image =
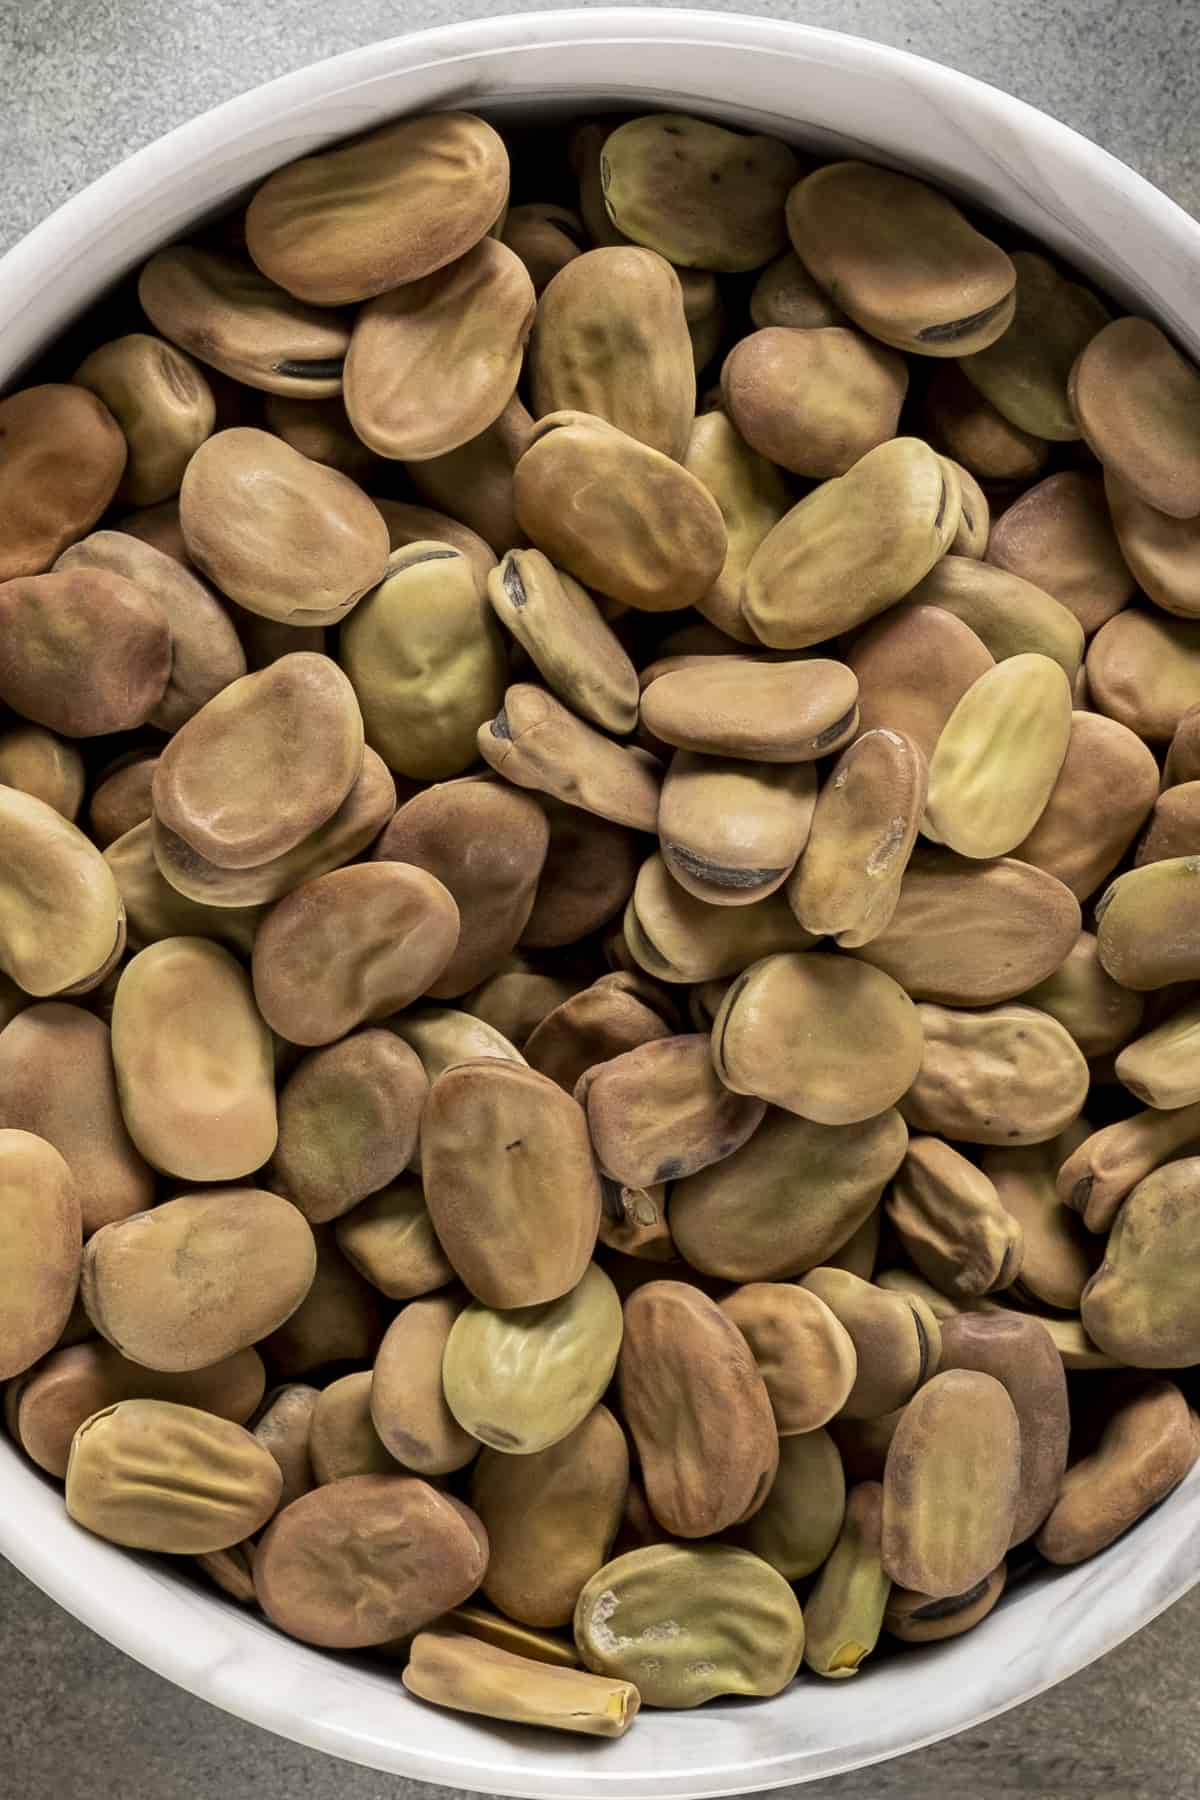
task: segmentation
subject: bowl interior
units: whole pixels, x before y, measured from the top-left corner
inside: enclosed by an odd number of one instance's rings
[[[379,44],[284,78],[210,113],[146,149],[71,201],[0,262],[0,391],[18,382],[22,370],[89,303],[154,249],[233,201],[271,169],[324,143],[414,109],[458,106],[516,120],[604,107],[686,109],[780,134],[823,155],[859,154],[925,174],[1037,235],[1131,309],[1151,313],[1189,350],[1200,355],[1200,228],[1170,201],[1097,147],[999,91],[902,52],[798,26],[736,16],[648,9],[583,11],[488,20]],[[558,1738],[433,1710],[408,1698],[388,1666],[326,1655],[294,1642],[155,1559],[133,1557],[76,1528],[64,1515],[60,1493],[3,1440],[0,1444],[0,1550],[58,1602],[115,1645],[191,1691],[294,1740],[388,1771],[497,1793],[552,1797],[722,1795],[819,1778],[922,1745],[991,1716],[1071,1674],[1149,1621],[1193,1584],[1200,1569],[1200,1469],[1131,1535],[1085,1566],[1017,1584],[987,1621],[964,1639],[881,1660],[847,1683],[804,1680],[771,1702],[717,1702],[689,1715],[644,1713],[629,1736],[614,1743]]]

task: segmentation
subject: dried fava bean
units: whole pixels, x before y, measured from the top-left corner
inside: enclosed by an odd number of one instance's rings
[[[503,244],[484,236],[467,254],[427,275],[380,294],[358,312],[344,366],[345,406],[357,435],[376,453],[394,460],[421,461],[459,448],[495,422],[515,391],[536,304],[532,282],[519,258]]]
[[[1122,317],[1106,325],[1082,350],[1071,372],[1069,399],[1083,437],[1106,468],[1112,468],[1146,504],[1175,518],[1188,519],[1200,512],[1200,372],[1178,352],[1158,327],[1144,318]]]
[[[478,1300],[491,1308],[525,1307],[567,1295],[583,1277],[595,1243],[602,1201],[583,1109],[549,1079],[528,1068],[492,1058],[457,1063],[434,1079],[422,1120],[421,1143],[426,1200],[437,1235],[459,1277]]]
[[[71,1169],[55,1147],[24,1129],[0,1129],[0,1216],[3,1220],[3,1266],[0,1270],[0,1379],[22,1374],[55,1346],[71,1314],[79,1279],[81,1238],[80,1194]]]
[[[524,950],[552,949],[572,944],[608,923],[630,898],[641,860],[642,848],[633,831],[543,793],[539,800],[551,826],[549,844],[529,918],[518,944]]]
[[[911,590],[910,602],[943,608],[971,627],[997,662],[1022,653],[1038,653],[1059,663],[1070,681],[1076,680],[1084,654],[1084,632],[1077,617],[1056,599],[1028,581],[986,561],[959,555],[947,555]]]
[[[668,113],[643,116],[619,126],[604,141],[599,164],[604,201],[610,220],[625,234],[682,266],[741,273],[761,267],[785,247],[784,201],[803,169],[793,150],[775,138],[741,133],[685,115]]]
[[[462,773],[475,759],[476,731],[500,706],[508,667],[504,644],[477,573],[468,556],[445,545],[418,541],[391,555],[384,578],[343,628],[339,653],[361,707],[368,741],[395,771],[421,781],[442,780]]]
[[[481,1590],[505,1615],[527,1625],[547,1627],[570,1624],[580,1591],[608,1557],[620,1522],[628,1483],[629,1457],[623,1430],[605,1406],[599,1404],[566,1438],[540,1452],[518,1458],[485,1447],[471,1473],[470,1500],[488,1532],[490,1555]]]
[[[454,1417],[443,1393],[443,1359],[449,1335],[467,1300],[459,1290],[418,1299],[401,1309],[391,1323],[376,1354],[370,1392],[370,1413],[376,1433],[393,1456],[413,1471],[429,1476],[447,1474],[464,1467],[476,1456],[480,1444]]]
[[[68,737],[83,738],[132,729],[149,719],[162,702],[171,669],[171,632],[166,614],[153,595],[123,577],[76,562],[61,571],[0,583],[0,698],[30,720]]]
[[[329,1648],[364,1648],[410,1634],[464,1600],[478,1585],[487,1564],[487,1539],[479,1520],[465,1505],[415,1477],[374,1474],[334,1482],[302,1496],[276,1516],[256,1549],[254,1575],[259,1602],[270,1621],[295,1638]]]
[[[153,783],[154,818],[200,855],[222,867],[238,869],[256,867],[293,849],[331,818],[348,796],[362,770],[363,724],[351,683],[332,660],[310,653],[296,653],[229,684],[176,732],[158,760]]]
[[[366,1198],[336,1221],[336,1238],[343,1255],[375,1287],[389,1298],[406,1300],[439,1289],[451,1280],[454,1272],[438,1240],[427,1209],[420,1180],[414,1175],[404,1175]]]
[[[784,950],[804,950],[816,940],[796,920],[781,893],[735,908],[715,907],[684,890],[671,875],[660,853],[643,862],[625,912],[624,927],[634,964],[659,980],[671,982],[703,982],[740,972],[760,958]]]
[[[1059,967],[1079,935],[1080,905],[1071,891],[1053,876],[1011,857],[981,862],[959,857],[947,850],[917,847],[905,873],[896,910],[886,930],[854,954],[889,973],[913,998],[951,1005],[982,1006],[1020,995]]]
[[[598,1238],[600,1243],[631,1258],[669,1264],[678,1261],[677,1249],[672,1239],[666,1213],[669,1183],[640,1186],[616,1183],[603,1176],[604,1204]]]
[[[927,833],[967,857],[990,858],[1013,851],[1028,835],[1044,811],[1067,754],[1072,724],[1072,688],[1059,664],[1040,654],[1012,655],[978,678],[961,698],[943,728],[930,762],[926,818]]]
[[[540,301],[529,350],[531,397],[535,416],[571,410],[598,417],[671,458],[682,458],[696,410],[695,368],[679,276],[661,256],[644,248],[613,246],[578,254],[550,281]]]
[[[569,1669],[579,1669],[582,1662],[571,1640],[554,1632],[545,1632],[516,1624],[484,1604],[474,1601],[452,1608],[442,1623],[444,1628],[540,1664]]]
[[[1200,1083],[1197,1079],[1196,1051],[1200,1036],[1200,1005],[1194,999],[1141,1037],[1126,1045],[1116,1059],[1115,1067],[1118,1078],[1138,1099],[1155,1108],[1168,1109],[1193,1106],[1200,1098]]]
[[[251,672],[263,669],[287,654],[302,651],[324,654],[327,647],[327,632],[323,626],[313,626],[276,620],[247,610],[229,600],[229,610]]]
[[[1152,814],[1142,834],[1135,858],[1135,866],[1200,853],[1200,782],[1191,781],[1164,789],[1155,802]]]
[[[30,724],[19,724],[0,734],[0,784],[31,794],[72,822],[76,819],[86,786],[86,775],[82,756],[75,746],[41,727]]]
[[[1104,625],[1089,645],[1087,661],[1088,686],[1096,709],[1126,726],[1149,743],[1168,742],[1200,691],[1200,621],[1173,617],[1153,610],[1128,608]]]
[[[1162,783],[1164,789],[1200,778],[1200,702],[1187,709],[1181,717],[1171,739],[1164,765]]]
[[[428,1082],[416,1053],[388,1030],[366,1028],[302,1058],[281,1089],[278,1102],[279,1138],[270,1167],[270,1179],[314,1224],[339,1217],[398,1176],[414,1153]]]
[[[117,883],[102,856],[80,830],[41,800],[12,788],[0,787],[0,836],[6,849],[0,871],[0,969],[28,994],[37,997],[83,993],[97,986],[121,956],[125,942],[124,911]]]
[[[937,1370],[940,1359],[940,1330],[933,1309],[919,1296],[888,1292],[841,1269],[820,1267],[805,1276],[800,1286],[824,1301],[850,1334],[857,1355],[857,1375],[841,1416],[850,1419],[876,1418],[906,1404]]]
[[[858,962],[825,953],[782,953],[753,964],[731,987],[713,1024],[712,1061],[722,1081],[739,1093],[752,1094],[828,1126],[874,1118],[904,1095],[920,1068],[922,1049],[921,1025],[913,1002],[894,980]]]
[[[881,1205],[876,1205],[842,1246],[826,1259],[829,1266],[846,1270],[868,1281],[873,1278],[878,1260],[883,1224],[883,1214]]]
[[[113,499],[126,465],[128,446],[116,420],[100,400],[78,385],[55,383],[21,390],[0,401],[0,516],[0,582],[46,572],[63,549],[90,530]]]
[[[396,551],[416,542],[435,542],[452,547],[465,555],[482,584],[497,562],[496,554],[478,533],[447,514],[434,508],[374,496],[374,502],[388,526],[391,551]]]
[[[1141,1022],[1144,1005],[1142,996],[1120,986],[1105,970],[1099,959],[1097,938],[1084,930],[1059,970],[1022,996],[1022,1000],[1055,1018],[1067,1030],[1086,1058],[1094,1058],[1110,1053],[1133,1040]]]
[[[1134,578],[1151,600],[1165,611],[1188,618],[1200,617],[1200,580],[1197,576],[1197,562],[1200,551],[1200,518],[1177,519],[1147,504],[1114,469],[1104,471],[1104,489],[1120,551],[1131,572],[1131,588]]]
[[[753,450],[794,474],[817,480],[843,475],[860,457],[895,435],[908,383],[907,366],[902,356],[851,329],[833,326],[806,330],[770,327],[741,338],[725,359],[721,375],[721,397],[735,426]]]
[[[247,1606],[256,1605],[252,1571],[254,1545],[248,1541],[219,1551],[202,1554],[194,1559],[196,1565],[216,1587],[240,1604]]]
[[[241,1425],[190,1406],[146,1398],[123,1400],[94,1415],[79,1427],[72,1444],[66,1476],[66,1510],[77,1523],[110,1541],[134,1548],[180,1554],[201,1554],[227,1548],[256,1533],[276,1511],[283,1477],[270,1455]]]
[[[910,1127],[940,1134],[956,1142],[1015,1145],[1039,1143],[1051,1139],[1077,1116],[1087,1097],[1090,1076],[1085,1059],[1062,1024],[1031,1006],[1012,1003],[970,1012],[923,1003],[918,1009],[924,1040],[921,1068],[899,1107]]]
[[[577,714],[604,730],[623,736],[633,730],[638,718],[638,676],[632,662],[589,594],[573,577],[557,570],[539,550],[511,550],[487,579],[487,595],[494,611],[528,655],[549,687]]]
[[[1078,422],[1068,401],[1068,381],[1077,357],[1111,318],[1107,308],[1089,289],[1064,278],[1046,257],[1026,251],[1013,251],[1011,261],[1016,274],[1015,312],[1006,330],[991,344],[960,359],[962,371],[1011,423],[1035,436],[1053,441],[1072,441],[1080,435]]]
[[[1038,822],[1016,852],[1022,860],[1056,877],[1082,901],[1092,894],[1123,856],[1154,803],[1159,779],[1153,753],[1127,725],[1093,712],[1075,711],[1072,716],[1071,736],[1057,782]],[[1088,832],[1080,832],[1080,819],[1090,820]]]
[[[904,1409],[901,1407],[875,1418],[853,1419],[843,1415],[830,1423],[829,1434],[844,1467],[844,1478],[856,1481],[882,1481],[888,1448]],[[946,1299],[930,1287],[929,1293],[942,1306],[947,1305]],[[921,1283],[921,1277],[913,1277],[914,1282]]]
[[[530,1037],[525,1047],[529,1064],[571,1094],[586,1071],[648,1043],[670,1037],[672,1028],[661,1009],[665,996],[644,978],[621,972],[606,975],[568,998],[545,1018]]]
[[[234,427],[209,437],[189,462],[180,491],[180,519],[190,558],[221,592],[249,611],[291,626],[322,626],[337,623],[385,576],[388,551],[388,531],[376,507],[346,475],[308,459],[275,436],[251,427]]]
[[[789,248],[766,267],[759,276],[751,293],[749,308],[752,323],[759,328],[776,326],[800,329],[811,329],[844,324],[845,316],[813,278],[794,251]]]
[[[379,1294],[340,1253],[332,1227],[310,1228],[316,1247],[316,1271],[307,1294],[282,1325],[268,1335],[260,1347],[275,1378],[287,1382],[335,1362],[370,1362],[384,1334],[387,1319]]]
[[[783,885],[804,847],[817,798],[816,776],[811,762],[786,765],[707,756],[680,750],[674,754],[662,787],[658,824],[663,857],[674,878],[688,891],[713,905],[742,906],[764,897]]]
[[[853,735],[857,724],[857,681],[842,663],[819,658],[769,662],[719,655],[661,674],[644,688],[641,706],[642,724],[666,743],[685,750],[762,762],[792,763],[815,760],[840,748]]]
[[[1007,1565],[1003,1563],[964,1594],[935,1600],[925,1595],[893,1585],[884,1615],[884,1627],[890,1635],[906,1643],[926,1643],[940,1641],[960,1635],[981,1622],[993,1610],[1004,1590],[1007,1577]]]
[[[752,643],[755,637],[741,614],[741,590],[745,572],[758,545],[790,508],[793,496],[778,468],[751,449],[724,412],[716,410],[699,415],[693,422],[682,459],[683,466],[705,486],[720,507],[727,538],[725,561],[710,589],[694,603],[704,618],[739,641]]]
[[[1080,1309],[1083,1326],[1101,1350],[1136,1368],[1181,1368],[1200,1361],[1200,1323],[1194,1301],[1195,1200],[1200,1173],[1200,1155],[1169,1162],[1142,1179],[1124,1201],[1109,1234],[1102,1265],[1084,1290]]]
[[[571,1433],[599,1402],[612,1377],[622,1340],[621,1301],[610,1279],[597,1264],[590,1263],[577,1285],[561,1297],[539,1305],[498,1311],[474,1302],[455,1320],[447,1339],[441,1368],[445,1399],[457,1422],[477,1440],[507,1454],[524,1455],[546,1449]]]
[[[66,1474],[72,1437],[85,1420],[117,1402],[134,1399],[167,1400],[244,1424],[262,1399],[265,1381],[263,1362],[255,1350],[246,1348],[208,1367],[192,1371],[169,1373],[152,1371],[129,1361],[102,1339],[94,1338],[52,1351],[22,1385],[16,1412],[16,1434],[22,1447],[37,1465],[61,1481]]]
[[[478,753],[510,783],[542,792],[634,830],[655,831],[662,769],[656,758],[644,751],[616,743],[563,707],[552,695],[532,684],[521,683],[508,688],[497,716],[477,728]]]
[[[366,1370],[340,1377],[321,1391],[311,1416],[308,1446],[315,1481],[321,1485],[359,1475],[407,1473],[380,1441],[371,1418],[372,1371]]]
[[[956,1298],[968,1299],[1010,1286],[1020,1274],[1024,1247],[1020,1223],[1006,1211],[991,1180],[950,1145],[932,1136],[913,1137],[884,1208],[912,1262],[934,1285]]]
[[[957,482],[952,490],[940,458],[920,439],[898,436],[867,452],[846,474],[822,483],[789,511],[761,542],[746,571],[742,602],[744,620],[762,642],[776,648],[798,648],[819,643],[862,624],[909,594],[947,550],[960,523],[961,503]]]
[[[130,1360],[163,1371],[199,1370],[263,1339],[294,1312],[314,1282],[315,1252],[311,1228],[291,1204],[266,1190],[234,1186],[191,1191],[141,1214],[105,1226],[91,1237],[84,1251],[82,1294],[90,1319],[104,1338]]]
[[[994,665],[991,654],[972,628],[938,605],[908,603],[893,607],[859,633],[846,648],[845,661],[859,682],[860,732],[889,731],[912,738],[928,762],[949,716],[972,684]]]
[[[500,239],[524,262],[538,296],[561,270],[585,251],[587,242],[583,221],[577,212],[567,207],[545,202],[534,202],[508,207]]]
[[[147,716],[147,723],[167,732],[174,732],[225,687],[246,673],[246,660],[230,617],[207,585],[175,559],[122,531],[96,531],[63,553],[55,563],[55,573],[101,569],[134,584],[163,610],[170,633],[170,668],[164,692]]]
[[[1020,1485],[1011,1543],[1024,1542],[1043,1523],[1058,1498],[1067,1461],[1070,1420],[1067,1385],[1061,1359],[1048,1333],[1037,1318],[997,1311],[986,1313],[966,1313],[943,1320],[941,1370],[964,1369],[991,1375],[1005,1386],[1016,1412],[1020,1434]]]
[[[656,1520],[676,1537],[709,1537],[751,1516],[765,1500],[778,1468],[779,1442],[769,1393],[747,1341],[734,1323],[698,1289],[682,1282],[663,1280],[641,1286],[625,1303],[625,1332],[618,1367],[622,1409],[640,1459],[647,1498]]]
[[[925,389],[923,419],[930,441],[957,460],[981,481],[1026,483],[1037,479],[1048,461],[1051,445],[1045,440],[1035,437],[1010,423],[970,382],[955,361],[936,365]]]
[[[815,935],[830,935],[841,948],[858,948],[885,930],[898,903],[901,883],[920,827],[927,790],[926,758],[913,739],[886,727],[864,732],[843,752],[817,798],[808,841],[787,884],[787,900],[798,920]]]
[[[316,877],[277,903],[258,928],[252,961],[255,1000],[267,1024],[293,1044],[328,1045],[358,1025],[382,1019],[423,995],[446,966],[458,936],[458,910],[446,887],[427,871],[397,862],[353,865]]]
[[[582,1079],[576,1095],[585,1106],[592,1145],[601,1170],[612,1179],[636,1187],[684,1178],[732,1153],[748,1140],[764,1116],[765,1102],[731,1092],[714,1073],[708,1033],[656,1038],[596,1066]]]
[[[948,196],[909,176],[855,160],[827,164],[802,180],[787,197],[787,225],[792,244],[814,277],[862,329],[896,347],[929,356],[961,357],[996,341],[1012,323],[1016,301],[1016,268],[1004,252],[974,229]]]
[[[1002,1205],[1022,1228],[1023,1256],[1017,1284],[1020,1296],[1034,1304],[1077,1313],[1082,1292],[1101,1259],[1101,1245],[1085,1231],[1081,1220],[1060,1202],[1056,1188],[1056,1173],[1069,1154],[1090,1134],[1087,1122],[1079,1120],[1056,1138],[1032,1147],[988,1148],[981,1158],[981,1170],[992,1182]]]
[[[1200,976],[1200,941],[1194,932],[1200,906],[1200,861],[1193,857],[1177,857],[1130,870],[1113,881],[1095,904],[1099,954],[1104,969],[1121,985],[1144,993]]]
[[[574,1667],[551,1667],[547,1662],[445,1627],[421,1632],[414,1638],[402,1677],[405,1687],[419,1698],[450,1709],[516,1723],[605,1738],[621,1737],[629,1727],[640,1708],[639,1690],[629,1682],[601,1678]],[[457,1612],[449,1615],[451,1626],[458,1625]]]
[[[350,323],[345,315],[304,304],[239,257],[188,245],[176,245],[151,257],[139,275],[138,294],[141,307],[163,336],[207,365],[256,390],[311,399],[333,396],[341,392],[344,360],[350,339]]]
[[[485,235],[504,207],[508,192],[508,157],[502,140],[491,126],[467,112],[443,112],[397,121],[338,146],[289,163],[269,177],[255,193],[246,215],[246,244],[257,266],[291,293],[322,307],[356,302],[415,281],[461,257]]]
[[[630,1551],[602,1567],[583,1589],[575,1612],[575,1640],[588,1669],[633,1680],[645,1705],[682,1709],[696,1706],[722,1693],[767,1696],[782,1691],[796,1675],[804,1649],[804,1621],[798,1601],[785,1579],[759,1556],[727,1545],[662,1543]]]
[[[1025,492],[994,521],[987,543],[987,561],[1052,595],[1072,612],[1089,635],[1120,611],[1134,595],[1137,583],[1118,542],[1121,526],[1115,510],[1111,520],[1105,494],[1112,505],[1111,477],[1102,482],[1095,472],[1068,469],[1056,472]]]
[[[264,422],[271,432],[311,460],[331,467],[365,485],[376,466],[376,457],[355,433],[340,393],[321,399],[272,394],[267,396],[263,405]],[[377,498],[374,503],[383,511]]]
[[[311,1421],[319,1396],[319,1389],[300,1383],[289,1383],[274,1390],[268,1397],[251,1425],[253,1436],[273,1456],[284,1478],[278,1509],[283,1509],[316,1485],[308,1448]]]
[[[193,359],[174,346],[147,334],[135,333],[111,341],[92,352],[76,370],[72,381],[94,393],[110,410],[126,438],[129,458],[115,499],[133,507],[153,505],[177,493],[188,459],[214,428],[216,407],[210,386]]]
[[[890,1109],[865,1122],[838,1126],[821,1125],[785,1111],[772,1109],[749,1141],[727,1159],[675,1185],[671,1198],[671,1231],[680,1252],[693,1268],[736,1282],[782,1280],[815,1269],[843,1246],[876,1204],[905,1155],[908,1134],[899,1113]]]
[[[409,466],[405,472],[418,495],[432,506],[452,513],[487,543],[498,558],[527,540],[514,515],[514,469],[528,442],[534,423],[518,394],[514,396],[495,423],[460,448]]]
[[[1011,1543],[1020,1490],[1021,1444],[1017,1413],[1004,1386],[988,1373],[954,1369],[935,1375],[906,1408],[889,1448],[883,1483],[882,1563],[891,1580],[937,1599],[963,1593],[997,1566]]]
[[[721,572],[727,549],[726,531],[718,505],[700,481],[672,459],[604,421],[574,410],[546,414],[536,425],[513,473],[513,493],[518,523],[540,550],[586,586],[624,605],[652,613],[679,610],[700,600]]]
[[[432,999],[462,996],[494,973],[513,949],[527,923],[548,844],[549,830],[544,813],[532,797],[493,778],[470,777],[425,789],[399,809],[373,849],[374,861],[393,861],[424,869],[443,883],[459,909],[458,943],[447,964],[427,991]]]
[[[837,1542],[819,1572],[806,1601],[805,1665],[818,1675],[834,1679],[851,1677],[875,1648],[881,1630],[892,1583],[881,1562],[881,1543],[883,1490],[877,1481],[856,1484],[847,1497],[844,1520]]]
[[[788,1283],[756,1282],[741,1286],[719,1303],[721,1311],[736,1324],[748,1343],[767,1388],[780,1436],[804,1434],[824,1426],[846,1403],[857,1375],[857,1355],[849,1333],[818,1295]]]
[[[818,1429],[781,1438],[779,1469],[768,1495],[753,1517],[729,1533],[731,1540],[757,1555],[792,1582],[817,1570],[832,1550],[841,1529],[845,1506],[845,1477],[838,1449],[827,1430]]]
[[[1048,1562],[1072,1566],[1103,1550],[1177,1486],[1196,1460],[1196,1448],[1186,1401],[1174,1383],[1164,1378],[1148,1378],[1116,1389],[1108,1398],[1111,1409],[1096,1447],[1067,1469],[1056,1504],[1038,1534],[1035,1547]]]
[[[75,1180],[85,1237],[103,1225],[150,1207],[155,1195],[154,1176],[133,1145],[121,1114],[107,1025],[80,1006],[53,1002],[28,1007],[0,1031],[0,1126],[33,1133],[53,1146],[65,1160]]]
[[[248,958],[265,907],[212,905],[185,897],[164,877],[154,857],[154,827],[148,818],[108,846],[104,856],[115,877],[126,912],[128,945],[134,951],[163,939],[182,936],[213,938]]]
[[[495,1027],[467,1012],[448,1007],[416,1006],[388,1019],[386,1026],[415,1050],[431,1084],[447,1069],[461,1062],[492,1058],[525,1066],[526,1058]]]

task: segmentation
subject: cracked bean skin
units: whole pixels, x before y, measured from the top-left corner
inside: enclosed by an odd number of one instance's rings
[[[624,1334],[618,1368],[622,1410],[641,1463],[647,1499],[656,1521],[675,1536],[692,1539],[711,1536],[752,1516],[767,1496],[779,1465],[779,1441],[769,1393],[750,1348],[737,1326],[696,1287],[665,1279],[643,1285],[626,1300]]]
[[[255,1590],[266,1617],[293,1638],[327,1648],[367,1648],[412,1633],[466,1599],[477,1587],[487,1564],[487,1538],[480,1521],[468,1507],[414,1476],[367,1474],[328,1484],[292,1502],[274,1519],[257,1546],[254,1567]]]
[[[799,1602],[783,1577],[753,1553],[722,1544],[663,1543],[632,1550],[603,1566],[582,1590],[574,1617],[575,1641],[586,1666],[598,1673],[623,1676],[635,1684],[645,1705],[687,1709],[723,1693],[765,1695],[779,1693],[795,1677],[804,1651],[804,1621]]]
[[[953,1368],[935,1376],[908,1405],[889,1447],[884,1475],[881,1553],[883,1568],[896,1584],[938,1598],[964,1593],[999,1564],[1011,1542],[1019,1496],[1021,1449],[1017,1413],[1005,1387],[991,1375]]]

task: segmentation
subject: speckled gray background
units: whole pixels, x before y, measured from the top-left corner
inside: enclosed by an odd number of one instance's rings
[[[223,99],[306,62],[404,31],[489,13],[537,9],[428,0],[405,6],[378,0],[0,0],[0,250],[13,242],[69,195],[139,146]],[[437,1800],[441,1791],[350,1767],[273,1738],[184,1695],[110,1649],[0,1562],[0,1800]],[[1200,57],[1196,55],[1197,0],[809,0],[798,6],[741,0],[743,10],[841,29],[929,55],[1017,94],[1093,137],[1200,215]],[[962,1737],[901,1761],[788,1794],[819,1800],[1143,1800],[1194,1800],[1200,1786],[1200,1599],[1200,1590],[1105,1660],[1038,1700]]]

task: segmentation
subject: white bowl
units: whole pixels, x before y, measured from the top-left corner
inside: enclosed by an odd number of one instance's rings
[[[806,27],[736,15],[642,9],[574,11],[485,20],[396,39],[304,69],[220,107],[140,152],[69,202],[0,261],[0,388],[112,280],[282,163],[333,139],[410,111],[458,105],[512,118],[547,106],[582,112],[600,100],[631,107],[691,109],[789,137],[828,156],[852,153],[914,169],[1020,223],[1131,307],[1154,315],[1187,349],[1200,354],[1200,225],[1124,165],[1059,123],[984,84],[900,51]],[[382,1770],[478,1790],[559,1800],[731,1794],[819,1778],[919,1747],[984,1720],[1067,1677],[1129,1636],[1183,1594],[1200,1576],[1200,1469],[1136,1530],[1090,1563],[1018,1586],[983,1625],[962,1640],[891,1658],[843,1684],[803,1679],[771,1702],[714,1703],[693,1714],[644,1713],[627,1737],[614,1744],[510,1729],[425,1707],[408,1698],[393,1670],[325,1655],[294,1642],[156,1561],[133,1557],[76,1528],[64,1514],[60,1492],[0,1441],[0,1550],[47,1593],[111,1643],[190,1691],[291,1739]]]

